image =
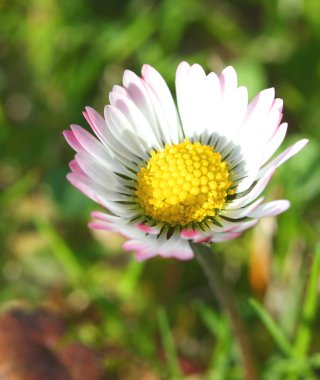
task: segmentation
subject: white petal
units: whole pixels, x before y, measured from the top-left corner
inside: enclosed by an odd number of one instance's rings
[[[221,242],[233,239],[239,237],[241,234],[241,232],[216,232],[210,231],[206,232],[202,231],[187,230],[183,230],[181,233],[181,237],[184,239],[190,240],[198,244],[213,242]]]
[[[127,89],[119,85],[114,85],[112,88],[111,94],[112,93],[117,93],[122,95],[126,97],[130,97],[129,93],[128,93]]]
[[[220,138],[216,146],[216,150],[223,154],[225,147],[229,146],[228,144],[231,140],[233,143],[233,138],[235,134],[240,127],[244,119],[248,100],[248,93],[246,88],[241,86],[233,91],[228,98],[224,98],[220,111],[220,118],[216,120],[213,126],[214,130],[223,138]],[[229,145],[232,147],[235,145]]]
[[[233,219],[238,219],[243,218],[247,216],[250,216],[253,211],[263,202],[264,198],[263,197],[259,198],[259,199],[247,206],[236,209],[235,208],[231,209],[225,209],[218,215]]]
[[[110,200],[108,196],[97,194],[94,200],[102,206],[114,214],[124,219],[125,220],[135,217],[137,214],[137,210],[131,208],[127,205],[120,204]]]
[[[125,146],[114,137],[107,125],[105,120],[101,116],[100,114],[90,107],[86,107],[86,112],[83,113],[86,119],[99,138],[102,143],[107,147],[109,153],[113,155],[113,158],[120,161],[126,165],[126,166],[130,166],[130,162],[137,160]]]
[[[182,62],[177,68],[176,77],[176,91],[179,113],[181,119],[184,135],[190,139],[198,139],[202,133],[208,121],[206,115],[204,115],[204,102],[208,100],[203,90],[205,80],[206,76],[204,71],[200,65],[193,65],[190,67],[186,62]]]
[[[269,202],[261,205],[250,213],[249,216],[255,218],[260,218],[264,217],[275,216],[287,210],[290,206],[290,202],[286,200],[277,200],[275,201]]]
[[[223,70],[219,78],[221,90],[222,102],[218,112],[220,114],[214,125],[215,130],[222,138],[217,142],[216,149],[223,154],[223,151],[235,134],[241,125],[247,109],[248,97],[247,89],[241,85],[238,89],[237,82],[237,74],[233,67],[229,66]]]
[[[225,232],[228,232],[241,233],[248,229],[249,229],[256,225],[258,221],[257,219],[253,220],[245,221],[237,223],[226,221],[220,218],[217,218],[218,221],[224,226]]]
[[[137,134],[134,133],[130,124],[119,109],[113,106],[106,106],[104,110],[105,119],[110,129],[111,136],[109,136],[110,145],[115,145],[115,150],[121,154],[121,155],[138,163],[140,162],[142,158],[148,160],[148,156],[147,154],[148,148],[145,147],[144,144]]]
[[[275,95],[275,91],[274,88],[269,88],[262,91],[257,95],[255,97],[250,103],[247,110],[245,122],[246,123],[250,120],[255,118],[262,114],[266,114],[270,109],[273,104]]]
[[[93,211],[91,214],[92,219],[95,220],[103,221],[120,226],[122,223],[123,225],[123,221],[120,217],[108,214],[104,212],[98,211]]]
[[[114,190],[123,190],[123,188],[120,183],[121,183],[113,172],[107,170],[97,162],[92,159],[88,154],[82,152],[75,154],[75,158],[82,170],[94,181],[104,187],[112,188]]]
[[[308,140],[306,139],[302,139],[291,146],[285,150],[285,151],[280,154],[273,160],[268,164],[261,169],[259,173],[259,178],[260,178],[272,167],[273,167],[277,168],[290,158],[297,154],[308,142]]]
[[[273,89],[262,91],[254,101],[255,106],[252,112],[250,112],[242,126],[234,137],[233,142],[241,148],[242,159],[245,163],[245,169],[247,172],[247,179],[241,183],[238,190],[242,191],[252,183],[257,175],[265,156],[266,148],[270,140],[277,130],[282,116],[281,108],[282,106],[282,101],[278,99],[273,100],[274,93]]]
[[[226,98],[233,94],[233,93],[237,88],[237,75],[235,69],[231,66],[227,66],[222,72],[219,78],[221,88],[222,96]]]
[[[133,101],[129,98],[121,94],[114,92],[110,92],[109,97],[111,106],[113,106],[119,110],[128,121],[128,128],[127,129],[137,136],[140,143],[144,150],[149,150],[154,147],[159,148],[159,143],[154,133],[152,128],[141,111]]]
[[[187,241],[181,239],[179,234],[175,234],[175,235],[165,242],[163,246],[159,248],[159,252],[160,256],[165,257],[167,258],[172,257],[182,260],[188,260],[192,258],[193,258],[193,251]]]
[[[190,66],[184,62],[179,65],[176,75],[176,87],[178,104],[184,132],[185,130],[186,137],[205,140],[202,136],[211,136],[211,144],[215,146],[217,151],[222,152],[224,148],[241,124],[246,111],[247,101],[247,90],[243,87],[237,88],[237,81],[236,74],[233,68],[229,67],[223,71],[219,79],[212,71],[207,77],[200,65],[196,65]]]
[[[144,238],[138,239],[131,239],[127,241],[123,244],[123,249],[127,251],[132,251],[136,252],[136,259],[139,261],[143,261],[153,257],[157,256],[157,249],[156,251],[157,243],[153,240],[152,240],[147,236],[142,237]]]
[[[282,108],[279,108],[281,102],[280,99],[274,99],[274,89],[270,88],[262,91],[252,100],[247,109],[245,118],[241,127],[233,138],[233,141],[238,144],[245,144],[248,139],[250,143],[257,138],[270,138],[274,129],[274,124],[277,126],[281,113]]]
[[[103,162],[110,171],[120,171],[121,173],[122,168],[119,164],[118,160],[114,160],[113,153],[109,155],[108,149],[105,149],[105,153],[100,154],[98,158],[96,153],[99,153],[99,147],[97,152],[94,150],[93,143],[92,139],[96,139],[92,136],[82,128],[78,126],[72,125],[73,130],[64,131],[64,135],[66,139],[76,152],[80,153],[89,154],[93,160]],[[81,132],[83,131],[92,137],[89,139],[85,139],[85,135]],[[75,128],[79,129],[75,134]],[[97,140],[98,144],[100,142]]]
[[[143,65],[142,70],[142,76],[147,86],[146,87],[155,111],[158,121],[161,126],[165,140],[165,142],[175,144],[179,143],[182,139],[181,128],[179,119],[176,107],[169,89],[166,83],[160,74],[155,69],[148,65]]]
[[[214,234],[210,240],[209,241],[217,243],[231,240],[239,237],[242,233],[243,232],[231,232],[227,233],[218,233]]]
[[[188,242],[180,238],[179,234],[175,234],[169,239],[163,236],[161,236],[158,238],[154,235],[141,234],[141,231],[138,231],[138,237],[136,232],[129,241],[128,240],[123,246],[125,250],[136,251],[136,258],[139,260],[144,260],[154,256],[159,255],[166,258],[173,257],[182,260],[187,260],[193,258],[193,252]],[[130,231],[129,235],[133,233]],[[130,238],[130,236],[126,235]]]
[[[75,125],[70,125],[75,137],[80,144],[91,156],[95,158],[95,160],[108,169],[115,172],[115,171],[124,174],[129,175],[130,173],[121,165],[119,163],[109,152],[107,148],[99,141],[83,128],[79,126]]]
[[[136,211],[129,209],[128,207],[110,200],[110,195],[106,191],[106,190],[85,175],[80,175],[72,173],[67,174],[67,178],[73,186],[74,186],[94,201],[100,204],[105,208],[109,210],[116,215],[118,215],[124,218],[130,218],[136,215]]]
[[[275,167],[270,167],[268,171],[266,171],[264,175],[257,182],[251,190],[248,189],[248,193],[245,195],[228,203],[228,207],[229,209],[233,209],[243,207],[248,204],[255,200],[263,191],[269,182],[275,170]]]
[[[154,133],[156,137],[158,143],[161,144],[161,135],[162,137],[161,129],[158,123],[152,103],[150,99],[143,80],[134,73],[128,70],[125,70],[123,78],[123,83],[126,89],[127,96],[132,100],[141,111],[148,122]]]
[[[278,128],[274,135],[270,140],[267,145],[265,150],[261,165],[263,165],[270,159],[277,150],[283,141],[285,137],[287,130],[288,124],[286,123],[282,123]]]

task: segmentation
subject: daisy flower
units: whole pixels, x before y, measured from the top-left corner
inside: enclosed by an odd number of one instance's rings
[[[85,108],[84,115],[95,135],[77,125],[71,125],[71,129],[64,132],[66,140],[76,152],[75,159],[70,163],[71,173],[66,177],[73,185],[104,208],[104,212],[93,212],[89,227],[121,233],[127,238],[123,249],[136,252],[137,259],[141,260],[156,256],[190,259],[194,256],[190,243],[214,243],[233,239],[256,224],[260,218],[276,215],[288,209],[290,205],[286,199],[264,203],[264,198],[260,196],[277,168],[303,148],[307,140],[300,140],[271,160],[284,138],[287,130],[287,123],[281,124],[283,101],[275,97],[274,88],[263,90],[249,104],[246,86],[237,86],[237,75],[232,67],[225,68],[219,77],[211,71],[207,76],[201,65],[182,62],[176,71],[176,104],[165,81],[155,69],[148,65],[143,65],[141,78],[130,71],[124,71],[123,86],[115,85],[109,96],[110,104],[105,106],[104,117],[90,107]]]

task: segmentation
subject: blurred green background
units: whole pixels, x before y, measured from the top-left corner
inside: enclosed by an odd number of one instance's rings
[[[181,262],[156,258],[144,263],[136,263],[132,254],[121,252],[121,238],[107,233],[92,233],[87,227],[90,211],[99,208],[66,181],[67,165],[74,155],[61,136],[70,123],[86,125],[81,112],[87,104],[102,112],[112,86],[120,83],[124,68],[139,73],[142,63],[149,63],[159,70],[172,88],[176,66],[182,60],[203,65],[206,70],[219,72],[229,63],[237,69],[240,84],[248,86],[250,98],[263,88],[275,86],[277,96],[285,100],[284,119],[290,126],[284,147],[303,137],[310,138],[310,143],[304,150],[278,170],[266,192],[267,199],[288,198],[292,203],[291,209],[276,219],[268,219],[236,241],[215,245],[225,276],[237,300],[249,332],[261,379],[315,379],[320,372],[320,319],[316,309],[318,263],[313,259],[320,233],[319,209],[320,81],[320,2],[316,0],[235,0],[229,1],[169,0],[159,1],[137,0],[0,0],[0,216],[0,295],[1,311],[13,306],[49,308],[67,319],[69,336],[95,349],[100,355],[107,379],[244,379],[238,347],[232,336],[228,320],[211,295],[202,272],[195,261]],[[260,306],[249,301],[255,297]]]

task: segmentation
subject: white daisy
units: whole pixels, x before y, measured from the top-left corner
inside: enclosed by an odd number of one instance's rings
[[[238,237],[242,232],[255,225],[260,218],[279,214],[290,207],[288,200],[278,200],[266,203],[260,195],[270,180],[276,168],[303,148],[308,140],[300,140],[270,161],[285,137],[287,124],[281,124],[283,101],[275,97],[273,88],[260,92],[248,105],[247,88],[237,85],[237,75],[232,67],[225,68],[219,76],[212,72],[206,75],[202,67],[182,62],[176,71],[176,105],[165,81],[155,69],[148,65],[143,65],[141,78],[130,71],[124,71],[123,86],[114,86],[109,96],[110,104],[104,108],[104,117],[88,106],[83,114],[97,137],[76,125],[71,125],[71,130],[64,132],[65,138],[76,152],[75,158],[70,164],[71,172],[67,177],[72,184],[107,210],[106,212],[94,212],[90,228],[119,232],[127,238],[124,249],[136,252],[137,259],[141,260],[156,256],[190,259],[194,256],[189,242],[202,243],[220,242]]]

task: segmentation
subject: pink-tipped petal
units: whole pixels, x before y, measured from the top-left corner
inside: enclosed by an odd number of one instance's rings
[[[107,144],[107,141],[105,137],[107,128],[106,122],[105,121],[97,111],[90,107],[86,107],[84,112],[83,113],[88,123],[94,132],[100,140],[106,144]]]
[[[187,239],[192,239],[196,237],[197,235],[198,237],[198,231],[196,231],[192,229],[183,229],[180,234],[182,238]]]
[[[77,153],[86,152],[101,164],[102,166],[111,171],[116,171],[122,173],[124,173],[122,166],[111,156],[109,152],[103,144],[83,128],[77,125],[70,125],[74,136],[77,140],[81,146],[81,150]],[[127,173],[127,171],[124,172]]]
[[[209,232],[203,233],[198,232],[200,233],[192,239],[191,240],[195,243],[200,244],[207,243],[212,241],[212,239],[216,233]]]
[[[140,223],[136,225],[137,228],[143,232],[149,234],[154,235],[159,234],[160,230],[158,228],[149,226],[145,224]]]
[[[69,166],[72,172],[81,176],[86,176],[85,172],[83,171],[76,160],[75,158],[74,160],[72,160],[69,164]]]
[[[86,196],[95,201],[96,195],[95,185],[91,182],[89,178],[85,176],[80,176],[73,173],[68,173],[66,177],[69,182],[80,191],[86,195]]]
[[[77,139],[74,134],[71,130],[66,130],[62,132],[65,138],[68,143],[72,148],[73,149],[77,152],[82,151],[80,150],[84,150],[83,149],[81,145]]]
[[[143,249],[143,246],[138,242],[134,240],[127,240],[123,245],[123,249],[127,251],[138,251]]]
[[[90,229],[101,230],[114,232],[118,232],[114,225],[101,221],[93,221],[88,223],[88,226]]]
[[[145,250],[137,250],[135,256],[137,261],[141,262],[157,256],[157,252],[153,251]]]

